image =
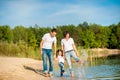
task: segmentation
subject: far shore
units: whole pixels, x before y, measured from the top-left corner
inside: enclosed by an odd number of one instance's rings
[[[93,52],[93,57],[105,57],[115,55],[119,55],[120,53],[120,49],[112,49],[102,48],[104,49],[100,48],[93,48],[95,49],[91,49],[89,50]],[[89,54],[89,53],[88,52],[88,54]]]

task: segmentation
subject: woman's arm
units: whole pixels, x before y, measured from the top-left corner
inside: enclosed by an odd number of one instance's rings
[[[64,55],[64,46],[62,45],[61,47],[63,52],[63,57]]]
[[[72,44],[73,48],[74,49],[77,56],[79,57],[79,54],[76,48],[75,44]]]

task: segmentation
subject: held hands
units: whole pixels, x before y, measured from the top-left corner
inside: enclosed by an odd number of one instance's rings
[[[42,54],[42,49],[40,52],[41,56]]]
[[[56,59],[56,52],[53,57],[54,59],[55,61]]]

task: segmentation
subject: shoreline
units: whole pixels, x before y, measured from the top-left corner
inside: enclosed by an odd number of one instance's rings
[[[48,80],[52,78],[49,77],[45,77],[42,70],[43,70],[42,67],[43,67],[42,62],[41,60],[37,60],[30,58],[24,58],[12,57],[0,56],[0,80],[29,80],[27,79],[32,80]],[[97,57],[106,57],[112,55],[118,55],[120,54],[120,50],[118,49],[91,49],[87,50],[87,58],[92,57],[90,58]],[[58,62],[54,61],[54,65],[55,64]],[[90,54],[89,51],[92,51]]]

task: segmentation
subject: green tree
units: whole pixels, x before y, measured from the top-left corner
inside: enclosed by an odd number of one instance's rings
[[[3,38],[3,28],[4,27],[0,26],[0,40],[4,39]]]
[[[28,37],[27,32],[27,31],[25,27],[23,26],[16,26],[13,30],[14,38],[14,42],[18,42],[20,40],[24,40],[26,43],[28,39],[27,35]]]
[[[117,44],[117,48],[119,48],[120,50],[120,21],[117,25],[117,29],[116,34],[118,43]]]
[[[57,36],[56,34],[57,40],[57,45],[60,46],[61,46],[61,40],[63,37],[63,31],[62,31],[60,26],[57,26],[56,30],[57,28]]]
[[[27,42],[29,47],[32,47],[34,50],[37,46],[36,42],[37,42],[35,35],[30,27],[27,31],[28,32],[27,36],[28,34],[27,38],[28,36],[28,41]]]
[[[6,25],[2,26],[0,26],[0,40],[4,41],[8,41],[9,42],[13,41],[13,34],[11,28],[10,30],[10,26]]]
[[[85,21],[83,23],[78,25],[80,27],[84,30],[85,30],[89,28],[89,24]]]
[[[117,47],[117,39],[115,35],[116,34],[111,34],[109,44],[109,48],[112,48],[113,49]]]
[[[86,48],[90,48],[94,47],[95,41],[95,36],[94,32],[91,32],[91,31],[87,29],[87,30],[82,33],[82,38],[84,45]]]
[[[99,34],[100,34],[101,26],[96,24],[90,24],[89,30],[92,32],[94,32],[95,36],[95,42],[94,47],[97,48],[101,47],[102,42],[101,42]]]
[[[78,46],[82,46],[83,45],[82,41],[82,37],[80,36],[82,36],[82,32],[83,32],[81,27],[79,27],[77,26],[74,31],[74,34],[77,36],[74,37],[75,41],[75,42],[77,45]]]
[[[109,47],[109,44],[108,44],[111,32],[111,30],[107,27],[101,27],[100,32],[101,33],[99,33],[97,38],[98,38],[99,41],[100,39],[101,46],[99,47],[106,48],[104,47]]]

